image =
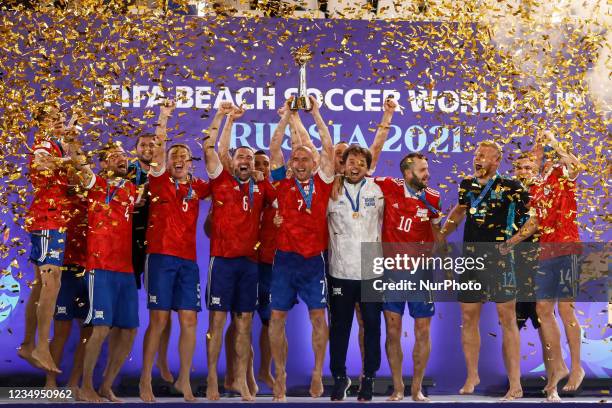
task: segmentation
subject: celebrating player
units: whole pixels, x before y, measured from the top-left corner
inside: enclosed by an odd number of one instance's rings
[[[94,327],[86,346],[83,368],[83,382],[79,394],[80,399],[90,402],[100,402],[105,398],[114,402],[119,400],[114,394],[111,387],[132,347],[138,325],[138,292],[133,274],[132,257],[132,214],[137,197],[136,186],[125,179],[127,175],[128,163],[126,152],[119,144],[109,144],[98,154],[102,172],[96,176],[87,165],[80,166],[80,175],[83,185],[88,191],[88,227],[87,238],[88,256],[87,260],[90,307],[85,323]],[[93,387],[93,374],[103,342],[109,337],[109,356],[102,383],[97,393]]]
[[[49,350],[49,338],[51,322],[61,282],[61,268],[63,264],[66,237],[65,230],[69,216],[68,181],[67,171],[71,164],[70,151],[72,147],[64,124],[65,116],[58,104],[47,103],[34,115],[38,128],[33,149],[33,156],[29,164],[34,197],[26,218],[26,228],[30,234],[32,245],[30,260],[34,265],[35,275],[30,296],[26,305],[25,322],[26,327],[24,339],[17,354],[34,366],[52,372],[60,373]]]
[[[325,261],[324,252],[327,248],[327,206],[334,178],[333,151],[331,137],[320,113],[318,103],[311,95],[312,108],[311,112],[321,137],[322,147],[319,170],[314,172],[315,165],[313,153],[306,145],[294,146],[290,163],[293,177],[281,180],[277,187],[279,218],[280,227],[277,238],[277,249],[272,270],[270,335],[272,355],[275,364],[274,401],[282,401],[286,399],[286,377],[287,343],[285,327],[288,312],[293,306],[299,295],[308,307],[313,330],[312,338],[315,357],[315,366],[313,370],[310,391],[311,397],[319,397],[323,394],[322,372],[325,350],[328,338],[328,329],[325,317],[326,300]],[[274,134],[270,145],[272,168],[283,166],[281,146],[283,134],[291,113],[286,111],[279,125],[280,130]]]
[[[224,116],[232,113],[236,108],[229,103],[223,103],[215,115],[209,129],[209,134],[204,144],[204,153],[212,193],[211,254],[207,287],[207,306],[209,310],[209,327],[207,335],[208,376],[207,383],[207,397],[210,401],[219,399],[217,365],[227,312],[231,312],[235,321],[236,335],[235,344],[226,344],[226,347],[235,347],[236,356],[235,387],[240,393],[243,400],[254,400],[246,380],[251,335],[252,315],[257,306],[257,287],[258,275],[257,264],[254,262],[262,209],[266,203],[271,203],[275,197],[273,188],[268,181],[257,182],[252,178],[254,167],[254,151],[248,147],[240,147],[235,150],[231,164],[232,174],[224,168],[215,147],[221,122]]]
[[[383,193],[385,202],[382,232],[382,242],[387,243],[406,243],[405,248],[394,246],[402,252],[407,252],[412,255],[422,254],[422,250],[430,250],[439,233],[440,213],[440,193],[428,187],[428,182],[430,177],[427,157],[419,153],[410,153],[400,161],[400,168],[404,179],[397,179],[382,177],[375,178]],[[386,347],[387,357],[392,371],[394,390],[389,400],[396,401],[404,399],[404,386],[402,372],[403,353],[401,347],[402,319],[407,300],[410,315],[414,320],[415,344],[413,354],[414,373],[411,388],[411,396],[414,401],[429,401],[422,393],[422,383],[431,348],[430,335],[431,318],[436,311],[428,293],[412,297],[389,295],[385,294],[385,301],[383,305],[387,332]],[[424,274],[420,271],[418,277]]]
[[[562,390],[575,391],[580,386],[585,374],[580,362],[580,326],[575,314],[573,300],[577,294],[577,255],[581,250],[578,228],[576,224],[577,207],[575,195],[576,181],[582,166],[577,158],[563,147],[550,131],[544,131],[542,140],[533,148],[537,163],[542,163],[542,176],[532,189],[532,206],[536,213],[502,248],[502,253],[507,253],[513,246],[539,231],[540,252],[538,272],[535,276],[537,302],[536,306],[542,329],[543,340],[547,346],[545,357],[551,365],[545,390],[549,401],[559,401],[557,386],[558,382],[570,373],[569,380]],[[571,361],[571,372],[569,372],[561,354],[560,333],[554,313],[555,304],[560,298],[565,300],[558,302],[559,313],[563,322],[570,349]]]
[[[143,346],[143,366],[140,382],[140,396],[143,401],[150,402],[155,401],[151,386],[151,375],[154,358],[160,346],[160,337],[167,324],[171,310],[177,311],[181,331],[179,341],[180,371],[174,387],[183,393],[185,401],[195,401],[190,382],[190,375],[196,338],[197,312],[201,311],[199,270],[196,260],[196,226],[199,213],[199,200],[205,199],[209,194],[209,187],[207,183],[192,176],[192,154],[190,148],[183,144],[176,144],[170,147],[166,153],[166,142],[165,125],[175,106],[173,101],[169,101],[160,108],[160,123],[164,125],[158,132],[157,142],[149,175],[149,192],[151,199],[147,236],[148,245],[145,278],[150,319]]]
[[[53,339],[50,344],[50,350],[55,363],[59,368],[65,345],[71,333],[73,320],[77,320],[80,327],[80,338],[74,354],[70,375],[66,385],[77,395],[80,381],[83,370],[83,359],[86,342],[93,328],[82,325],[89,311],[89,302],[87,286],[87,279],[85,275],[87,260],[87,200],[80,188],[77,175],[73,167],[68,171],[70,187],[67,197],[70,203],[68,207],[69,219],[66,231],[66,240],[64,258],[64,268],[61,279],[61,285],[57,300],[54,321]],[[45,388],[57,388],[56,380],[57,373],[49,370],[46,377]]]
[[[473,163],[475,172],[474,176],[462,180],[459,189],[459,203],[452,209],[442,230],[444,239],[458,227],[461,222],[466,219],[463,241],[467,243],[493,243],[503,241],[509,238],[515,221],[525,210],[528,200],[528,194],[518,181],[502,177],[497,173],[502,157],[501,147],[492,141],[486,140],[479,143],[474,155]],[[516,322],[516,291],[514,271],[510,269],[511,261],[495,259],[501,263],[488,261],[488,266],[479,277],[487,282],[488,293],[496,302],[496,306],[503,333],[503,354],[509,381],[509,389],[504,398],[509,401],[523,396],[520,380],[520,345],[518,328]],[[480,381],[478,373],[478,363],[480,347],[479,321],[483,302],[487,300],[487,292],[459,292],[462,316],[462,343],[467,369],[467,378],[459,394],[471,394]],[[476,245],[472,244],[464,247],[464,252],[469,253]],[[467,272],[461,275],[462,279],[470,280],[472,276]]]

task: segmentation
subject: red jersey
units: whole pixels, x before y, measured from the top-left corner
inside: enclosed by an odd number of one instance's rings
[[[259,243],[258,254],[259,262],[263,263],[272,264],[276,249],[276,242],[278,230],[279,228],[275,226],[273,221],[277,211],[278,210],[270,205],[264,208],[262,214],[259,231]]]
[[[295,177],[281,180],[276,188],[277,190],[279,215],[284,219],[278,231],[277,248],[282,251],[298,253],[306,258],[314,256],[327,249],[328,244],[327,206],[332,191],[334,176],[325,181],[318,171],[311,179],[314,190],[312,196],[310,211],[308,211],[306,203],[297,185],[298,181]],[[310,186],[310,182],[300,183],[306,194]]]
[[[257,182],[250,180],[244,183],[238,181],[226,170],[221,170],[216,177],[210,175],[210,185],[212,196],[212,229],[210,239],[210,255],[231,258],[247,256],[256,259],[256,249],[258,241],[259,228],[262,211],[266,204],[271,204],[275,198],[275,192],[269,181]]]
[[[439,192],[430,188],[425,188],[425,199],[437,212],[433,212],[427,205],[406,188],[404,180],[386,177],[378,177],[373,180],[379,185],[383,193],[385,202],[382,230],[382,243],[429,243],[434,242],[432,224],[440,223],[440,196]]]
[[[66,232],[66,240],[64,256],[64,265],[75,265],[87,267],[87,237],[88,223],[87,225],[88,214],[87,210],[88,206],[88,199],[82,195],[72,192],[67,196],[70,202],[69,213],[69,219]]]
[[[33,150],[34,154],[30,160],[29,166],[30,178],[33,188],[33,200],[28,211],[25,224],[28,231],[33,231],[49,229],[60,229],[66,226],[68,217],[67,217],[70,205],[67,195],[68,191],[68,175],[66,169],[58,168],[54,170],[36,169],[33,165],[35,155],[49,155],[55,157],[65,157],[60,142],[56,140],[38,140],[34,146]]]
[[[88,252],[88,258],[87,265],[88,269],[102,269],[116,272],[133,273],[132,258],[132,215],[137,194],[135,184],[123,179],[119,184],[114,183],[110,185],[106,179],[95,175],[88,188],[88,234],[87,238]]]
[[[558,245],[562,243],[576,243],[580,242],[578,227],[576,222],[577,212],[577,204],[575,195],[576,187],[575,181],[568,178],[566,166],[560,165],[554,165],[541,180],[533,185],[530,190],[531,202],[531,207],[535,209],[539,225],[539,240],[541,245],[540,259],[544,259],[566,255],[580,253],[581,245]]]
[[[177,182],[170,176],[169,172],[165,171],[160,176],[149,172],[148,177],[150,201],[148,224],[146,237],[147,245],[147,253],[170,255],[189,260],[196,261],[196,226],[199,214],[199,200],[203,200],[210,195],[210,188],[209,183],[193,177],[189,183],[182,184]]]

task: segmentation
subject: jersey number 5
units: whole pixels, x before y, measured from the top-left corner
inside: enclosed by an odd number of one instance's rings
[[[403,216],[401,216],[400,223],[397,229],[404,232],[409,232],[411,227],[412,219],[413,218],[406,218]]]

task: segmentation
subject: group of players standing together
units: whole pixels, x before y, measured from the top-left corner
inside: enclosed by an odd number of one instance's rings
[[[442,243],[466,218],[464,242],[499,242],[498,235],[508,238],[499,250],[506,254],[514,244],[536,233],[541,242],[578,242],[574,183],[580,164],[547,132],[542,141],[553,148],[545,153],[541,142],[516,162],[517,176],[530,185],[532,215],[520,230],[506,225],[509,211],[517,211],[517,218],[527,219],[528,192],[520,182],[497,174],[503,151],[492,141],[481,142],[474,153],[474,175],[461,182],[459,201],[442,225],[439,192],[427,187],[430,176],[427,157],[416,152],[405,156],[399,165],[404,179],[370,176],[376,167],[397,103],[388,99],[371,149],[344,143],[334,145],[314,97],[311,112],[321,139],[320,153],[314,146],[297,112],[289,110],[289,101],[279,111],[281,119],[271,139],[269,155],[244,146],[229,152],[231,124],[245,112],[229,103],[222,103],[214,116],[203,145],[208,181],[193,177],[192,150],[185,144],[166,145],[166,127],[175,105],[167,100],[161,107],[155,134],[139,135],[136,145],[137,158],[131,162],[121,144],[107,144],[99,153],[100,171],[95,175],[75,135],[73,119],[67,126],[58,105],[49,104],[36,115],[39,125],[29,172],[35,195],[25,223],[32,239],[31,259],[37,271],[26,311],[26,334],[18,355],[47,372],[47,387],[53,387],[73,319],[81,321],[81,337],[68,383],[83,401],[118,401],[111,388],[132,347],[138,325],[138,290],[143,272],[150,320],[144,339],[140,394],[143,401],[155,401],[151,384],[155,357],[163,379],[173,383],[187,401],[195,400],[189,380],[196,341],[197,314],[201,309],[200,278],[196,257],[196,229],[200,200],[211,198],[211,208],[205,227],[210,240],[210,258],[205,295],[209,316],[207,339],[207,399],[220,399],[217,368],[228,311],[232,319],[225,338],[227,361],[225,387],[239,392],[244,400],[253,400],[257,392],[251,342],[252,315],[257,311],[263,323],[260,344],[262,358],[258,377],[273,389],[275,402],[285,400],[288,347],[285,326],[289,310],[301,299],[309,309],[314,357],[310,393],[314,398],[323,395],[322,371],[328,340],[330,347],[330,367],[335,382],[330,399],[343,400],[350,385],[345,368],[353,315],[357,311],[363,367],[358,400],[371,401],[375,376],[381,364],[381,314],[386,322],[386,351],[392,373],[394,390],[389,400],[404,399],[401,338],[405,302],[366,302],[361,299],[361,242]],[[558,400],[557,383],[569,373],[560,351],[560,334],[554,314],[555,299],[545,299],[515,310],[517,302],[512,298],[496,303],[503,332],[503,351],[510,384],[506,399],[521,398],[518,311],[529,311],[535,326],[539,321],[548,379],[546,392],[550,400]],[[425,401],[421,386],[431,347],[429,332],[435,306],[430,301],[408,302],[408,309],[415,322],[414,372],[411,388],[412,400]],[[460,392],[469,395],[478,383],[479,317],[483,299],[461,299],[463,344],[468,376]],[[580,366],[579,329],[571,302],[558,302],[572,353],[572,369],[567,388],[576,389],[585,375]],[[167,353],[172,310],[178,312],[180,370],[176,382],[168,368]],[[105,339],[109,339],[108,359],[100,388],[94,389],[93,373]],[[553,276],[576,256],[564,253],[539,262]],[[292,154],[286,166],[281,147],[289,125]],[[52,318],[56,318],[53,341],[48,342]]]

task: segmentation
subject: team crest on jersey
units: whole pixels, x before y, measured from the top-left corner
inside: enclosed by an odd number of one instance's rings
[[[399,209],[399,204],[397,203],[395,203],[391,206],[394,208]]]
[[[416,216],[417,218],[426,219],[428,218],[428,209],[426,208],[418,208]]]
[[[103,311],[99,310],[95,310],[94,317],[94,319],[104,319],[104,315]]]
[[[376,201],[375,197],[364,197],[364,203],[365,207],[375,207],[376,205]]]
[[[65,306],[57,306],[57,310],[56,314],[67,314],[67,311]]]

